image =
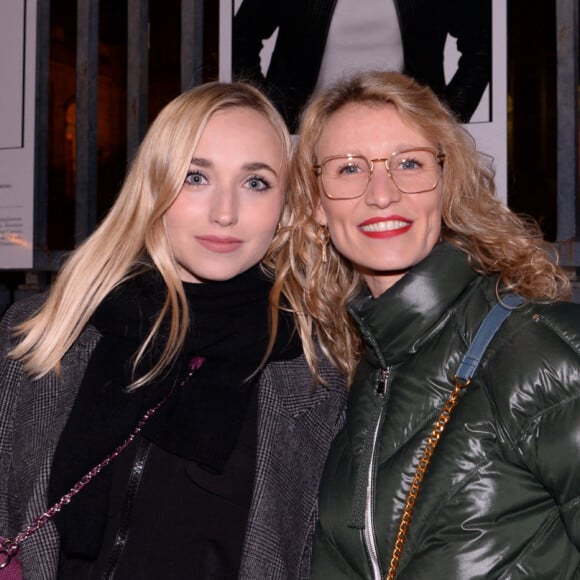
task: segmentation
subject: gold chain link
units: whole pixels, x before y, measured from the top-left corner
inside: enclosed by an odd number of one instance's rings
[[[433,427],[431,434],[428,438],[420,460],[415,472],[412,483],[407,496],[390,562],[390,566],[385,580],[394,580],[402,555],[407,534],[413,513],[414,508],[421,485],[435,449],[450,418],[451,413],[457,404],[460,391],[468,385],[470,381],[462,383],[454,376],[455,386],[451,394]]]

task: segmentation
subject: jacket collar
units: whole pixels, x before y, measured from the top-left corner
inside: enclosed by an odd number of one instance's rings
[[[375,299],[369,296],[360,296],[353,301],[349,309],[359,326],[368,348],[365,355],[376,359],[375,364],[385,366],[399,363],[416,352],[433,331],[447,320],[453,313],[452,305],[478,275],[470,267],[465,253],[447,242],[442,242],[436,246],[426,258],[410,270],[402,279],[380,296]]]

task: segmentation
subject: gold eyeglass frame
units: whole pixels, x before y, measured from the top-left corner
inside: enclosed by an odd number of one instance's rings
[[[360,198],[366,194],[373,175],[375,162],[384,162],[385,168],[388,175],[392,180],[394,185],[401,193],[409,195],[424,193],[434,190],[439,183],[440,178],[440,174],[437,175],[435,182],[430,188],[412,192],[405,191],[400,188],[392,174],[390,163],[395,156],[414,151],[426,151],[433,154],[440,168],[442,168],[446,157],[444,153],[432,147],[409,147],[393,152],[389,157],[383,158],[369,159],[362,155],[347,153],[328,156],[322,159],[320,163],[312,166],[316,176],[321,178],[321,188],[326,197],[332,200],[347,200]],[[331,160],[345,158],[349,160],[358,159],[363,159],[370,165],[370,171],[368,175],[368,181],[362,192],[358,195],[346,197],[335,197],[331,195],[326,191],[322,178],[322,168],[325,163]]]

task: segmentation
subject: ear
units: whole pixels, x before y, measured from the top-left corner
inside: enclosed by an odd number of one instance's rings
[[[319,201],[314,214],[314,218],[317,223],[321,225],[327,225],[328,221],[327,217],[326,212],[321,202]]]

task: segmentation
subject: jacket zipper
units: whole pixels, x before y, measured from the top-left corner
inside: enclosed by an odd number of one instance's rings
[[[140,438],[137,443],[138,445],[136,454],[131,469],[129,476],[119,525],[107,564],[100,580],[113,580],[117,566],[124,551],[129,533],[130,521],[136,498],[139,486],[141,482],[152,443],[148,440],[144,438]]]
[[[389,396],[389,389],[392,379],[392,367],[387,365],[379,345],[366,323],[359,315],[356,309],[349,307],[349,312],[359,327],[361,333],[372,349],[381,367],[377,376],[373,411],[370,420],[374,425],[370,439],[365,446],[361,468],[365,470],[360,472],[357,483],[353,508],[350,521],[348,525],[361,530],[361,541],[366,552],[372,575],[373,580],[383,580],[379,559],[376,539],[374,510],[375,504],[375,481],[377,457],[377,450],[380,430],[386,415]],[[364,485],[364,496],[362,489]]]
[[[387,393],[391,378],[391,372],[390,367],[382,368],[379,374],[375,396],[381,401],[382,408],[375,424],[372,437],[370,461],[368,465],[365,508],[364,519],[365,525],[362,533],[365,548],[368,558],[374,580],[382,580],[383,576],[381,572],[376,539],[374,510],[375,506],[375,482],[378,440],[381,426],[385,415],[386,404],[382,400],[386,398]]]

